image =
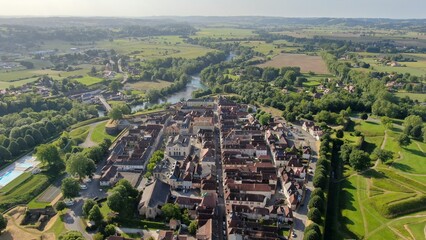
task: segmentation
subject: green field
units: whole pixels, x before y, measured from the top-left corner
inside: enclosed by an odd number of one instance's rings
[[[0,211],[4,211],[9,207],[21,203],[28,203],[39,194],[48,186],[50,182],[48,177],[44,174],[31,175],[31,172],[29,178],[28,175],[21,177],[22,175],[7,185],[2,189],[4,191],[0,195]]]
[[[28,70],[19,70],[7,72],[3,71],[0,71],[0,89],[4,89],[9,87],[12,85],[18,87],[28,83],[36,81],[40,76],[47,75],[51,77],[55,80],[62,79],[66,77],[77,76],[83,76],[75,79],[86,85],[92,85],[103,81],[103,78],[89,76],[88,73],[93,66],[100,70],[102,66],[100,65],[83,64],[75,66],[73,66],[79,70],[71,71],[56,71],[49,69],[42,69],[40,68],[49,63],[40,61],[40,60],[35,64],[41,67]],[[122,76],[118,73],[117,78],[119,78]]]
[[[196,57],[202,56],[209,52],[214,50],[199,46],[188,44],[183,42],[182,38],[175,36],[162,36],[160,37],[154,37],[135,39],[119,39],[112,41],[101,41],[96,43],[96,47],[102,49],[107,49],[105,50],[113,49],[117,52],[121,54],[131,55],[131,56],[144,59],[148,59],[170,57],[197,58]]]
[[[395,139],[401,131],[399,126],[386,130],[386,138],[384,126],[378,120],[372,119],[368,121],[356,121],[355,129],[363,133],[365,137],[365,142],[361,148],[369,152],[383,145],[384,149],[394,152],[394,160],[390,167],[379,162],[377,166],[362,174],[356,174],[350,167],[346,166],[344,174],[347,178],[341,179],[340,212],[335,229],[336,239],[345,239],[349,238],[362,239],[424,239],[422,230],[426,225],[426,212],[416,212],[415,208],[408,216],[405,211],[410,211],[413,207],[410,203],[426,196],[426,154],[422,151],[426,150],[426,144],[413,140],[409,146],[401,147],[396,143]],[[345,131],[344,140],[351,143],[356,143],[356,138]],[[422,207],[417,204],[415,207]]]
[[[394,94],[397,96],[403,98],[407,96],[413,100],[416,100],[420,102],[426,102],[426,94],[424,93],[412,93],[402,92],[398,92]]]
[[[114,140],[116,136],[114,136],[107,134],[105,130],[105,126],[107,122],[105,122],[98,124],[94,129],[91,138],[91,139],[93,142],[100,143],[105,139],[107,139]]]
[[[257,35],[250,29],[232,28],[225,28],[213,27],[211,28],[201,28],[196,34],[196,36],[200,37],[221,38],[225,40],[227,39],[240,38],[247,38],[252,37]]]
[[[382,55],[378,54],[372,55],[363,54],[363,55],[368,57],[366,57],[359,60],[370,64],[370,68],[368,70],[366,69],[361,69],[359,70],[366,71],[371,71],[386,72],[390,73],[394,72],[403,74],[408,73],[412,75],[419,76],[424,76],[426,73],[426,57],[425,59],[423,55],[408,55],[404,54],[404,56],[412,57],[417,58],[417,62],[400,62],[401,66],[402,67],[397,67],[387,66],[381,63],[376,61],[376,59]]]

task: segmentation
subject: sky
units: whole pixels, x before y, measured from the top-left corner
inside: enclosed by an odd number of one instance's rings
[[[290,17],[324,17],[365,18],[426,18],[426,0],[0,0],[0,16],[99,16],[122,17],[167,16],[267,16]]]

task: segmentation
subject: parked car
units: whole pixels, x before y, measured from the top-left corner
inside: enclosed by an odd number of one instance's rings
[[[66,206],[73,206],[75,202],[74,201],[73,199],[65,199],[64,202]]]
[[[83,184],[80,184],[80,189],[82,190],[86,190],[87,189],[87,185]]]

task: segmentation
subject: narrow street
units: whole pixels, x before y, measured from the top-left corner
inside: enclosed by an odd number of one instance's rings
[[[308,211],[307,207],[310,197],[311,193],[314,189],[312,181],[313,174],[308,174],[308,181],[305,186],[306,186],[306,193],[303,204],[297,210],[292,213],[295,219],[293,227],[293,231],[296,236],[291,239],[301,240],[303,239],[305,226],[307,220],[307,215]],[[319,147],[320,145],[318,141],[309,134],[302,129],[301,125],[292,124],[294,129],[291,131],[293,135],[289,140],[289,141],[293,142],[297,139],[305,139],[305,142],[309,142],[309,146],[310,146],[312,150],[311,159],[309,166],[315,173],[316,163],[318,159]]]

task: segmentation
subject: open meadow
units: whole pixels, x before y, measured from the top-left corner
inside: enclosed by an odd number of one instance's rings
[[[188,44],[183,42],[183,39],[177,36],[162,36],[158,37],[123,39],[118,39],[111,41],[103,41],[97,42],[95,46],[96,48],[108,50],[113,49],[120,54],[129,55],[133,57],[144,59],[150,59],[170,57],[195,58],[202,56],[214,50],[199,46]]]
[[[271,59],[271,60],[257,66],[264,67],[276,67],[278,68],[288,66],[293,67],[293,66],[301,68],[301,72],[306,73],[311,71],[320,74],[329,74],[327,67],[325,63],[320,56],[311,56],[303,54],[294,54],[282,53]]]

